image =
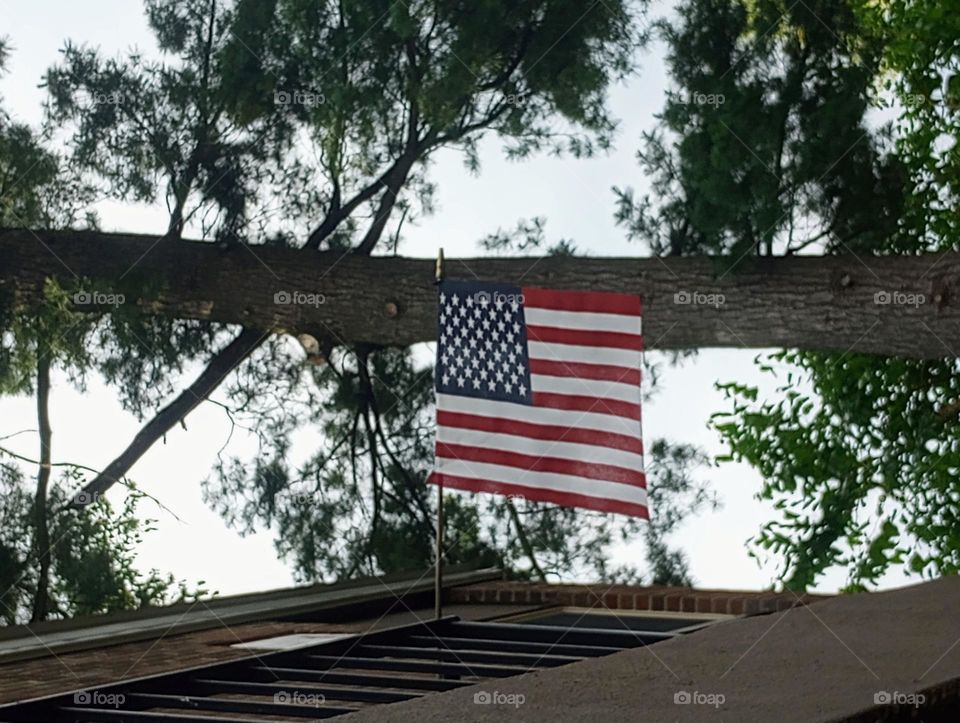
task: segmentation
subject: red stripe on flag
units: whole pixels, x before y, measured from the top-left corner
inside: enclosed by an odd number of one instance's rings
[[[437,414],[437,424],[441,427],[460,428],[544,440],[577,443],[622,450],[643,455],[643,446],[640,438],[627,435],[588,429],[531,423],[502,418],[481,416],[447,411],[438,409]]]
[[[513,496],[520,496],[529,501],[546,502],[564,506],[584,508],[607,513],[616,513],[649,519],[648,508],[644,505],[597,497],[523,486],[433,472],[428,478],[428,483],[474,492],[485,492]]]
[[[612,365],[567,362],[530,358],[529,365],[531,373],[548,376],[567,377],[592,380],[616,382],[636,386],[641,384],[641,374],[639,369]]]
[[[524,306],[564,311],[605,313],[638,316],[642,311],[642,303],[639,296],[629,294],[582,291],[562,291],[525,287],[522,290]]]
[[[487,448],[456,444],[437,442],[435,453],[437,457],[485,463],[516,468],[526,471],[551,473],[581,477],[645,488],[646,480],[643,472],[607,464],[591,463],[554,457],[536,456]]]
[[[549,343],[595,347],[615,348],[639,351],[643,351],[643,337],[639,334],[630,334],[617,332],[581,330],[577,329],[532,325],[528,324],[527,329],[528,340]]]
[[[533,396],[534,406],[541,407],[606,414],[640,421],[640,406],[641,405],[614,399],[534,391]]]

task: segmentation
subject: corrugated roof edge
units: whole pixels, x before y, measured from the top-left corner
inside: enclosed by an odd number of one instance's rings
[[[237,624],[261,621],[422,592],[433,589],[433,575],[416,573],[366,578],[339,583],[314,585],[251,593],[171,606],[27,625],[0,628],[0,664],[148,639],[162,635],[178,634],[217,627],[226,624]],[[503,573],[499,568],[472,569],[450,566],[444,573],[444,588],[500,579]]]

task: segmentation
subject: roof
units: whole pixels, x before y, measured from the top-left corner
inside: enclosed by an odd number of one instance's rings
[[[251,652],[233,645],[281,635],[325,633],[364,633],[432,618],[432,575],[421,574],[361,580],[344,584],[309,586],[222,598],[206,602],[0,630],[0,704],[7,703],[241,658]],[[683,610],[720,613],[741,612],[749,609],[771,609],[799,602],[776,593],[695,590],[688,588],[622,586],[598,588],[587,585],[558,585],[504,582],[498,570],[471,571],[452,569],[445,576],[445,613],[469,621],[490,620],[540,609],[569,606],[640,610]]]
[[[647,615],[630,621],[642,629],[597,629],[518,622],[468,622],[449,617],[418,622],[396,628],[304,643],[298,647],[257,653],[238,659],[91,689],[84,689],[8,707],[0,706],[0,717],[6,720],[57,723],[120,721],[207,723],[259,723],[336,717],[375,706],[415,699],[481,682],[489,684],[530,670],[568,665],[589,657],[606,656],[627,648],[656,644],[693,631],[644,629],[648,622],[659,627],[660,617]]]
[[[31,625],[0,628],[0,704],[241,657],[250,653],[233,645],[287,634],[361,632],[414,622],[423,615],[416,612],[433,606],[433,581],[430,575],[419,573],[325,585],[313,585],[212,599],[195,603]],[[455,605],[448,611],[470,621],[528,610],[532,606],[495,606]],[[454,571],[445,576],[445,587],[501,576],[500,570]]]
[[[460,719],[501,723],[509,711],[525,721],[557,723],[602,720],[606,723],[634,723],[638,720],[661,721],[775,720],[779,723],[798,721],[956,720],[960,668],[960,578],[954,576],[892,591],[840,596],[780,612],[720,622],[694,634],[550,670],[542,670],[488,685],[474,686],[355,714],[351,722],[399,723],[448,721],[453,710]]]
[[[359,606],[399,596],[409,596],[432,592],[434,584],[432,576],[419,572],[375,578],[365,578],[338,583],[295,587],[241,595],[214,598],[197,602],[36,624],[0,628],[0,663],[33,658],[195,631],[221,628],[251,622],[290,619],[323,611],[332,611],[348,606],[355,616]],[[444,577],[446,587],[502,577],[498,569],[464,571],[454,569]]]

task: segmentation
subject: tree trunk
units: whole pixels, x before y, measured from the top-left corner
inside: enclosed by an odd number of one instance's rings
[[[731,270],[732,263],[708,258],[576,258],[572,257],[449,259],[446,265],[448,277],[503,281],[527,286],[631,292],[644,296],[644,331],[649,349],[797,347],[809,350],[873,353],[918,358],[955,357],[960,350],[960,254],[952,253],[897,257],[799,257],[746,259]],[[77,276],[90,279],[100,293],[120,292],[147,313],[238,324],[265,332],[307,333],[339,343],[405,346],[436,338],[434,260],[359,255],[241,245],[223,249],[212,243],[185,241],[158,244],[154,237],[88,232],[37,232],[12,230],[0,232],[0,295],[24,304],[39,297],[47,277],[74,284]]]

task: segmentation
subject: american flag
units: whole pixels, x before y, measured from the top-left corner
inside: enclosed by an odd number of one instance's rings
[[[436,374],[437,410],[436,463],[429,482],[469,491],[498,493],[539,501],[648,518],[641,426],[640,367],[643,346],[640,297],[626,294],[549,290],[482,282],[444,281],[439,286],[439,320]]]

